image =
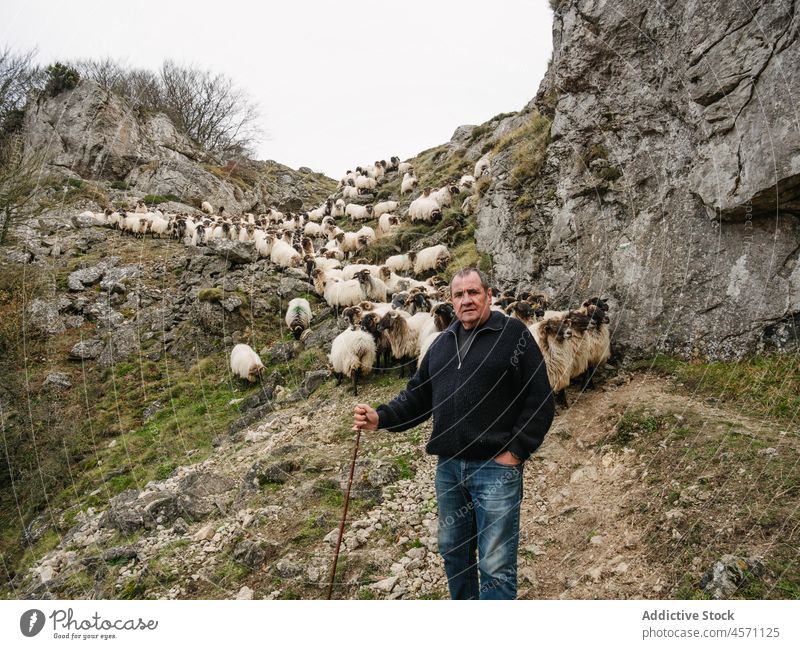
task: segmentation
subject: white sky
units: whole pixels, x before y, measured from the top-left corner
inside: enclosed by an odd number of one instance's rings
[[[3,8],[0,43],[18,50],[38,49],[38,61],[109,57],[155,71],[166,58],[225,73],[259,105],[265,134],[256,156],[296,167],[307,166],[337,178],[348,168],[396,155],[404,159],[449,140],[457,125],[482,123],[497,113],[519,110],[535,95],[551,52],[551,13],[547,0],[458,0],[336,1],[306,0],[255,3],[236,0],[219,1],[85,0],[56,1],[31,0]]]

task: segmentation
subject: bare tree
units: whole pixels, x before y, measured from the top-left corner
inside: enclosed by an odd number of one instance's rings
[[[24,154],[21,135],[17,133],[9,138],[7,144],[10,150],[0,167],[0,245],[6,244],[6,238],[13,225],[38,214],[44,209],[36,200],[46,153],[41,150]]]
[[[22,109],[27,101],[28,93],[36,87],[40,81],[41,69],[33,63],[35,51],[16,53],[8,47],[4,47],[0,52],[0,124],[4,123],[10,113]]]
[[[209,150],[225,154],[240,154],[247,151],[259,134],[257,123],[259,117],[257,108],[249,99],[245,92],[234,87],[232,80],[222,74],[217,74],[191,67],[182,67],[169,60],[162,65],[161,72],[162,99],[165,112],[175,121],[176,125],[199,144]]]

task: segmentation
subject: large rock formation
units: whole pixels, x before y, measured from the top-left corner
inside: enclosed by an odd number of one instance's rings
[[[246,210],[262,210],[274,205],[295,211],[331,191],[335,185],[330,179],[309,170],[296,171],[274,162],[236,161],[217,160],[179,131],[165,114],[140,111],[124,98],[108,91],[92,81],[82,81],[77,87],[51,98],[42,98],[26,110],[24,147],[27,152],[43,152],[48,169],[56,174],[94,180],[124,181],[134,194],[173,195],[182,198],[184,203],[198,207],[205,199],[233,214]]]
[[[590,294],[602,294],[613,303],[614,337],[621,347],[642,351],[662,349],[688,356],[731,358],[756,349],[796,349],[800,307],[800,134],[793,101],[800,94],[798,24],[794,3],[779,0],[642,3],[631,0],[563,0],[555,11],[553,61],[537,95],[523,113],[535,110],[553,119],[543,172],[524,189],[533,200],[528,211],[519,210],[519,186],[512,189],[513,151],[501,152],[492,160],[493,185],[478,204],[477,246],[492,254],[500,283],[531,285],[550,290],[563,306],[576,304]]]

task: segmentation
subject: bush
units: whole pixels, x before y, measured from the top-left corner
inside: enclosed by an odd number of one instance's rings
[[[112,189],[121,190],[128,190],[129,186],[125,181],[117,180],[118,181],[113,181],[110,185]]]
[[[141,200],[147,205],[154,205],[166,202],[178,202],[182,203],[183,199],[175,195],[171,194],[165,195],[147,195]]]
[[[75,88],[78,84],[80,80],[80,76],[77,70],[69,66],[57,62],[46,69],[47,79],[44,91],[47,96],[54,97],[63,92]]]

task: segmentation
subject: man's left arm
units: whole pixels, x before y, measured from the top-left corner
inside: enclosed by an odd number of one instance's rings
[[[512,428],[512,437],[506,449],[523,462],[541,445],[554,417],[555,411],[553,394],[548,380],[545,362],[538,346],[529,331],[525,328],[515,349],[515,355],[510,362],[517,365],[516,370],[518,390],[517,394],[522,393],[519,416]]]

